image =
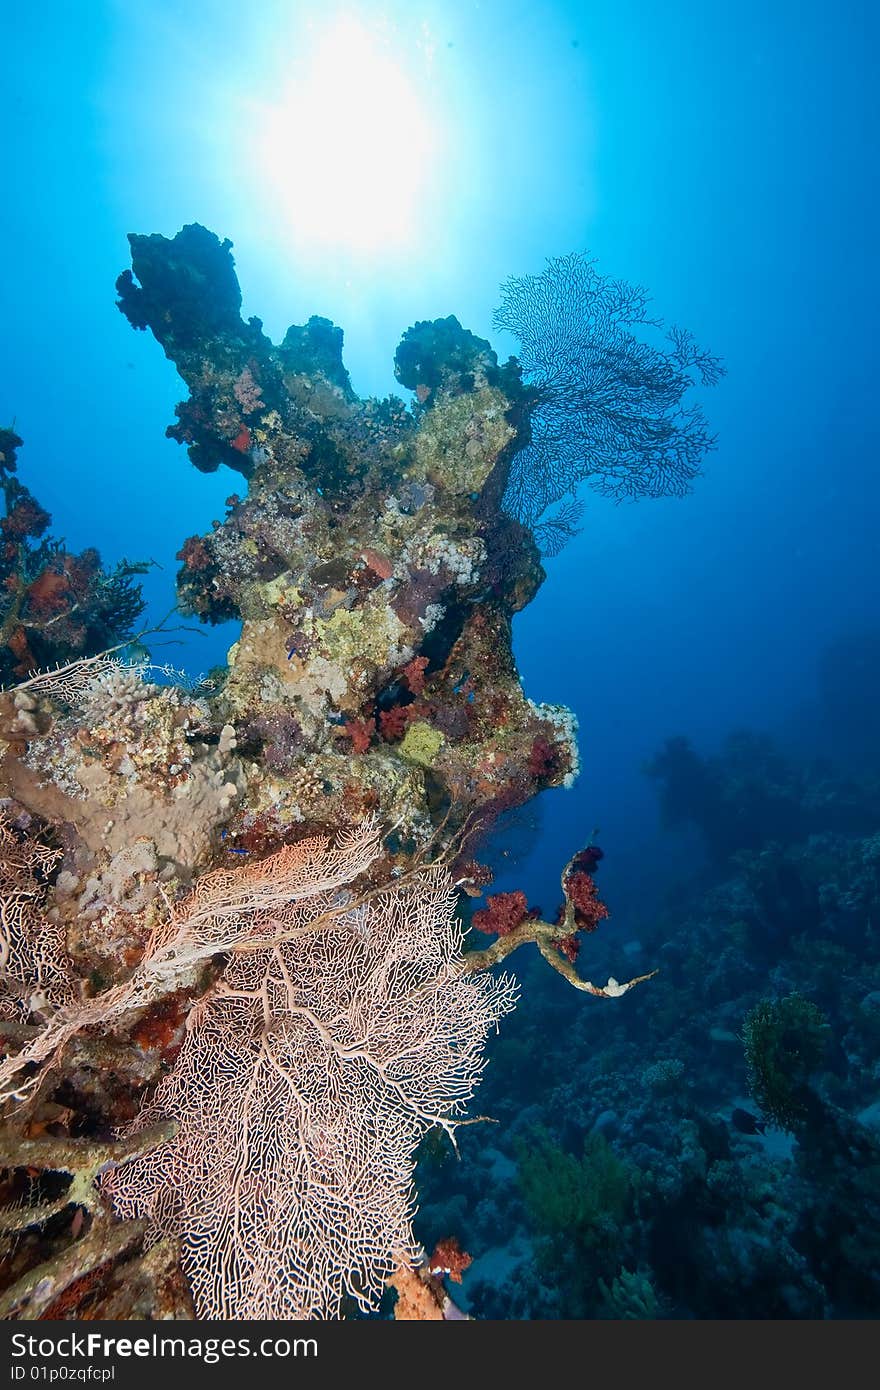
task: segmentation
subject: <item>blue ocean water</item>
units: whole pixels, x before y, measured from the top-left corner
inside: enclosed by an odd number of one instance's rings
[[[114,306],[114,278],[128,263],[128,231],[173,233],[195,220],[232,239],[245,304],[277,342],[288,324],[321,313],[345,328],[345,360],[359,395],[393,391],[392,356],[403,328],[451,312],[505,355],[517,349],[491,328],[500,283],[510,274],[539,273],[547,256],[588,249],[604,273],[649,286],[658,314],[689,329],[723,358],[728,375],[704,400],[718,443],[690,497],[616,506],[588,492],[582,531],[547,567],[545,586],[515,622],[515,651],[528,695],[571,706],[580,721],[582,772],[576,788],[545,793],[531,821],[496,849],[496,889],[523,888],[532,902],[554,899],[561,864],[595,832],[605,852],[600,882],[621,942],[660,949],[657,928],[672,884],[705,864],[699,837],[673,837],[661,827],[656,784],[642,770],[669,736],[683,735],[708,756],[738,727],[768,732],[795,757],[833,756],[847,747],[846,716],[820,704],[819,664],[832,642],[877,631],[878,430],[876,404],[877,85],[871,80],[880,16],[874,4],[746,0],[733,8],[688,0],[529,4],[497,0],[331,7],[305,4],[157,3],[105,0],[74,6],[51,1],[3,20],[4,79],[0,418],[25,438],[19,467],[73,550],[95,544],[110,565],[123,556],[156,560],[143,582],[154,620],[174,604],[175,554],[185,536],[206,530],[237,481],[229,472],[201,475],[164,433],[182,385],[148,334],[135,334]],[[269,146],[267,116],[337,23],[352,26],[407,79],[378,122],[359,122],[348,67],[328,76],[282,141]],[[194,674],[222,661],[235,627],[186,633],[163,656]],[[367,237],[362,224],[387,213],[403,188],[398,225]],[[358,102],[379,100],[369,82],[354,87]],[[333,127],[329,156],[321,155],[322,123]],[[319,216],[321,198],[334,210],[334,230]]]

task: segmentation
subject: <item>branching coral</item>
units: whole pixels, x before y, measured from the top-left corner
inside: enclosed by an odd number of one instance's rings
[[[637,1175],[634,1169],[617,1158],[608,1142],[600,1135],[588,1137],[581,1158],[556,1147],[547,1132],[538,1130],[519,1146],[519,1179],[527,1206],[538,1231],[544,1236],[574,1235],[586,1245],[600,1243],[621,1219],[633,1199]]]

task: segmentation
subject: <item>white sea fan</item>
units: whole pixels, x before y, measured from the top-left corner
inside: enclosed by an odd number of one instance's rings
[[[71,999],[72,993],[63,933],[59,925],[46,919],[42,911],[45,894],[45,876],[57,863],[61,852],[44,846],[26,833],[18,834],[11,824],[5,811],[0,811],[0,1017],[23,1019],[34,1013],[51,1012]]]
[[[107,1188],[120,1215],[150,1216],[156,1233],[178,1235],[199,1316],[216,1319],[333,1317],[347,1293],[365,1310],[375,1307],[393,1269],[416,1252],[411,1229],[414,1150],[425,1131],[438,1124],[452,1133],[482,1073],[485,1036],[514,1002],[515,990],[509,979],[455,977],[462,944],[451,885],[444,871],[432,868],[357,903],[315,930],[316,918],[345,904],[339,889],[354,876],[357,864],[318,841],[304,841],[286,853],[303,849],[301,891],[270,908],[253,913],[219,990],[196,1008],[182,1053],[136,1127],[167,1117],[179,1123],[175,1138],[107,1178]],[[207,885],[195,921],[210,940],[229,933],[223,884]],[[271,894],[270,860],[250,871],[256,896]],[[333,851],[338,863],[328,874],[328,855]],[[232,892],[242,875],[229,875]]]

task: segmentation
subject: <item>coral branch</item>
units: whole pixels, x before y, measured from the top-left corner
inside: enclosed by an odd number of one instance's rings
[[[488,948],[467,950],[457,966],[458,974],[468,974],[488,969],[504,960],[522,945],[536,944],[544,960],[576,989],[603,998],[618,998],[633,987],[654,977],[656,970],[621,983],[611,976],[605,986],[599,986],[579,976],[573,964],[579,944],[578,931],[594,931],[599,922],[609,916],[608,909],[600,899],[592,876],[586,872],[586,866],[593,868],[603,856],[598,847],[591,847],[573,856],[562,871],[561,882],[564,899],[555,923],[544,921],[536,911],[529,912],[525,895],[520,891],[490,896],[486,907],[473,914],[473,924],[478,930],[499,932],[497,938]]]
[[[50,1137],[28,1138],[8,1129],[0,1132],[0,1167],[10,1172],[23,1169],[29,1173],[70,1175],[71,1181],[62,1195],[55,1200],[9,1208],[0,1213],[0,1230],[12,1235],[31,1228],[40,1226],[72,1207],[88,1214],[89,1227],[85,1235],[77,1235],[83,1220],[75,1215],[70,1225],[71,1241],[58,1253],[25,1272],[0,1297],[0,1318],[35,1319],[64,1313],[53,1310],[74,1286],[92,1293],[89,1282],[102,1269],[107,1275],[119,1261],[142,1250],[148,1222],[142,1221],[116,1221],[96,1184],[99,1178],[116,1167],[142,1157],[158,1145],[169,1141],[175,1132],[175,1123],[167,1121],[147,1127],[135,1135],[111,1143]],[[154,1288],[173,1273],[154,1258],[151,1262]],[[177,1316],[187,1316],[187,1303],[182,1288],[177,1288],[174,1303]],[[132,1269],[126,1266],[126,1280],[132,1282]],[[129,1299],[129,1310],[119,1316],[132,1316]]]

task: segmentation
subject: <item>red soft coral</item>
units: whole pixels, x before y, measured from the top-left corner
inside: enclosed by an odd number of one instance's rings
[[[580,950],[581,942],[577,935],[573,934],[556,941],[556,948],[574,965]]]
[[[486,906],[473,914],[472,925],[481,932],[503,936],[511,933],[524,922],[529,914],[527,897],[521,890],[493,895],[487,899]]]
[[[462,1273],[472,1264],[472,1257],[461,1249],[457,1238],[452,1236],[438,1242],[428,1262],[428,1269],[431,1275],[446,1275],[456,1283],[462,1283]]]
[[[388,742],[395,742],[403,738],[409,725],[413,722],[430,718],[433,709],[429,703],[415,701],[407,705],[396,705],[387,710],[381,711],[379,715],[379,726],[382,737]]]
[[[539,781],[545,781],[558,777],[560,770],[560,751],[558,747],[552,744],[542,735],[538,735],[534,740],[529,754],[528,769],[531,777]]]
[[[74,601],[71,580],[66,563],[59,569],[48,566],[41,571],[28,587],[28,603],[30,615],[36,620],[42,622],[66,612]]]
[[[566,896],[574,909],[574,917],[578,928],[590,932],[596,930],[600,921],[609,917],[609,911],[606,905],[600,900],[595,882],[591,875],[581,870],[576,870],[568,875],[563,885]]]
[[[413,695],[419,695],[423,693],[425,686],[425,671],[428,664],[428,658],[423,656],[415,656],[403,670],[403,677]]]
[[[50,515],[41,507],[27,490],[22,489],[15,504],[6,516],[0,520],[0,528],[5,536],[12,540],[20,541],[28,537],[37,537],[43,534],[51,521]]]
[[[368,750],[372,738],[376,731],[376,720],[372,718],[349,721],[343,725],[343,731],[352,741],[352,751],[356,754],[363,754]]]
[[[192,572],[197,572],[208,568],[212,562],[211,554],[203,538],[196,536],[191,536],[186,540],[181,548],[176,554],[176,558],[182,561],[184,566]]]
[[[411,720],[410,707],[397,705],[379,712],[379,725],[382,737],[386,742],[394,742],[402,739]]]

